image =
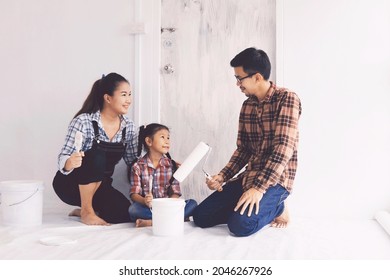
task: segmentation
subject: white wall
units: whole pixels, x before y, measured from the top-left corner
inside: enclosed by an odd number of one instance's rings
[[[284,58],[279,62],[281,83],[297,92],[301,98],[303,107],[301,122],[300,161],[294,195],[289,199],[295,214],[316,218],[323,217],[340,218],[357,217],[371,218],[378,209],[390,209],[390,184],[388,178],[390,167],[390,109],[390,2],[383,0],[362,0],[358,1],[346,0],[283,0],[278,11],[278,23],[282,25],[283,34],[279,34],[278,44],[282,46],[277,56]]]
[[[0,76],[1,92],[0,129],[1,133],[0,148],[0,181],[20,179],[37,179],[45,181],[45,205],[55,203],[63,205],[53,194],[51,183],[57,168],[57,156],[63,143],[68,124],[73,116],[80,108],[94,81],[100,78],[103,73],[117,72],[128,78],[131,83],[134,79],[134,39],[129,33],[129,27],[133,20],[133,1],[121,0],[114,1],[96,0],[83,1],[73,0],[62,1],[58,0],[13,0],[15,1],[0,1]],[[128,115],[132,117],[132,112]]]
[[[169,64],[173,65],[174,71],[171,75],[162,70],[161,83],[161,122],[170,127],[172,143],[171,156],[181,163],[201,140],[207,143],[213,148],[204,169],[211,174],[217,174],[227,163],[236,147],[239,113],[243,102],[246,98],[237,86],[233,69],[230,65],[230,61],[236,54],[249,47],[255,46],[264,49],[268,54],[272,64],[275,64],[276,40],[275,4],[274,0],[211,0],[189,1],[164,0],[162,4],[162,28],[175,28],[174,32],[165,31],[161,35],[162,46],[161,55],[162,66]],[[181,185],[185,198],[191,198],[200,202],[211,193],[205,183],[205,179],[202,169],[203,160],[194,170]],[[271,76],[274,80],[274,70]]]

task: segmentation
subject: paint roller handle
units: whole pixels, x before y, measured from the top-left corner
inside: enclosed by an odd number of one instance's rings
[[[203,171],[205,175],[205,176],[208,180],[212,180],[212,178],[210,174],[209,174],[205,171]]]
[[[223,187],[223,181],[224,181],[222,176],[218,174],[218,175],[211,176],[205,172],[206,178],[206,183],[209,189],[212,190],[216,190],[221,191],[223,190],[222,185]],[[208,175],[209,177],[206,176]]]

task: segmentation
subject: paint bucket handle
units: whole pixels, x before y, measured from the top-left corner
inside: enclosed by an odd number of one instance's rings
[[[26,201],[35,195],[39,190],[39,188],[37,188],[31,195],[21,201],[14,203],[13,203],[7,206],[13,206],[18,205]],[[1,200],[0,203],[1,205]]]

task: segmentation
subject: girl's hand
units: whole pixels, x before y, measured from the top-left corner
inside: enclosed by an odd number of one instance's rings
[[[152,206],[153,195],[150,193],[148,194],[144,197],[144,203],[147,207],[151,208]]]
[[[209,189],[212,190],[216,190],[221,191],[223,190],[222,185],[223,181],[223,177],[220,175],[216,175],[212,176],[212,179],[206,179],[206,183]]]
[[[75,152],[68,158],[65,164],[64,170],[69,171],[75,168],[79,168],[82,164],[82,157],[84,157],[84,152]]]

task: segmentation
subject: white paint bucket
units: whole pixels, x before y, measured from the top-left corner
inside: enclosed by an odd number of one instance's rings
[[[153,234],[159,236],[175,236],[182,235],[184,230],[184,214],[185,202],[183,199],[173,198],[157,198],[152,200],[152,222]]]
[[[43,189],[43,182],[34,180],[21,180],[17,181],[6,181],[0,182],[0,186],[1,202],[0,207],[2,214],[2,224],[9,226],[34,226],[42,224]]]

